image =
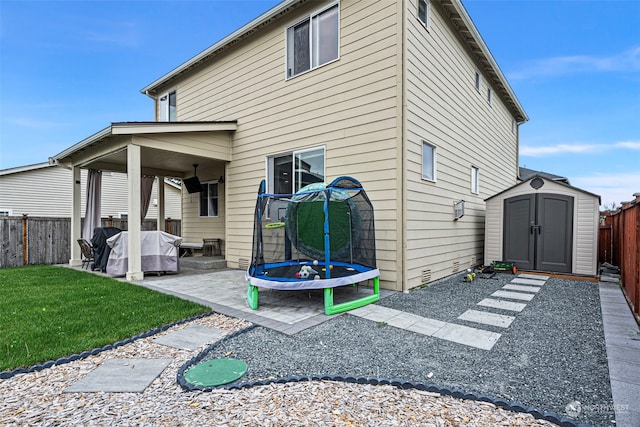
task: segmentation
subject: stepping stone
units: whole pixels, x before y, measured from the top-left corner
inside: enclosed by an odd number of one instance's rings
[[[501,334],[480,329],[449,323],[448,323],[433,335],[434,337],[473,347],[485,350],[491,350],[492,348],[501,336]]]
[[[527,279],[532,279],[541,281],[545,281],[549,279],[549,276],[536,275],[530,274],[518,274],[518,276],[516,277]]]
[[[515,317],[488,312],[482,311],[472,310],[468,310],[464,313],[458,317],[458,319],[505,328],[509,327],[515,318]]]
[[[374,321],[379,322],[387,322],[393,318],[403,313],[402,311],[377,305],[369,305],[358,309],[349,311],[349,313],[365,319]],[[369,309],[363,310],[365,308]]]
[[[159,337],[154,340],[155,343],[165,345],[170,347],[192,351],[196,350],[201,346],[207,343],[211,343],[216,341],[227,332],[222,329],[197,325],[189,325],[184,328]]]
[[[526,306],[526,304],[508,301],[492,299],[490,298],[485,298],[476,305],[488,307],[495,308],[512,311],[521,312]]]
[[[441,321],[437,320],[428,318],[423,318],[418,322],[414,323],[405,327],[406,330],[428,336],[433,336],[436,332],[444,327],[448,323]]]
[[[527,301],[531,301],[535,295],[533,295],[535,294],[504,291],[497,290],[499,291],[494,292],[491,296],[497,297],[514,299]]]
[[[508,284],[502,287],[502,289],[512,290],[516,291],[531,292],[536,293],[540,291],[539,287],[530,286],[514,285]]]
[[[166,358],[164,359],[112,359],[108,360],[76,383],[64,390],[66,392],[143,392],[163,371],[174,359]]]
[[[511,283],[517,284],[528,285],[543,286],[545,283],[545,281],[525,278],[515,278],[511,280]]]

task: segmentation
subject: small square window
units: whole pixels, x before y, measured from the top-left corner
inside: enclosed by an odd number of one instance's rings
[[[474,166],[471,166],[471,193],[475,194],[479,194],[479,168]]]
[[[429,1],[427,0],[418,0],[418,18],[423,25],[428,29],[429,28],[430,6]]]
[[[477,91],[480,91],[481,85],[481,76],[479,72],[477,70],[475,73],[475,87]]]
[[[176,116],[177,109],[176,96],[176,91],[172,91],[164,94],[159,98],[159,102],[158,109],[159,117],[158,121],[163,122],[175,122],[177,117]]]
[[[436,147],[424,141],[423,140],[422,149],[422,178],[426,180],[435,181],[436,179]]]

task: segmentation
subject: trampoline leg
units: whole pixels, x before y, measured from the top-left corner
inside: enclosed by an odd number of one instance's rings
[[[259,288],[249,283],[248,287],[247,296],[247,300],[250,308],[254,310],[258,310],[258,294]]]
[[[379,277],[374,278],[373,294],[355,300],[333,305],[333,288],[324,288],[324,293],[325,315],[331,315],[362,307],[369,304],[379,301],[380,295]]]

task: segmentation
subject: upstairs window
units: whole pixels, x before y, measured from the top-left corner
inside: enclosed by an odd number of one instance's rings
[[[176,91],[172,91],[164,94],[159,98],[159,122],[176,122]]]
[[[492,105],[492,89],[489,87],[487,90],[487,101],[489,105]]]
[[[422,178],[426,180],[432,181],[436,181],[436,147],[424,141],[423,140],[422,149]]]
[[[287,29],[287,77],[292,77],[337,59],[339,54],[339,3],[313,14]]]
[[[475,87],[478,92],[480,92],[481,86],[481,76],[479,72],[477,71],[476,70],[475,77]]]
[[[200,217],[219,217],[218,208],[218,182],[208,182],[202,184],[203,190],[200,194]]]
[[[418,18],[423,25],[428,29],[429,27],[429,22],[430,8],[429,1],[427,0],[418,0]]]
[[[471,166],[471,193],[475,194],[479,194],[479,168],[474,166]]]

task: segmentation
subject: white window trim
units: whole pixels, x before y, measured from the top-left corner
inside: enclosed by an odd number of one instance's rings
[[[340,19],[341,13],[340,1],[338,0],[328,5],[309,14],[303,18],[289,25],[285,29],[285,59],[284,63],[285,71],[285,80],[289,80],[307,73],[340,60],[341,51],[340,47],[341,31]],[[293,75],[289,76],[288,71],[289,65],[288,61],[289,55],[289,39],[288,35],[289,29],[300,24],[301,23],[312,18],[337,5],[338,7],[338,27],[337,32],[338,46],[337,58],[316,66],[315,67],[311,64],[309,69]]]
[[[492,105],[493,96],[493,92],[491,87],[488,87],[487,90],[487,101],[490,106]]]
[[[273,154],[266,156],[265,161],[265,171],[266,193],[273,193],[274,189],[273,177],[269,175],[270,170],[273,170],[273,160],[277,157],[281,157],[289,154],[293,158],[295,158],[295,155],[300,154],[307,152],[313,151],[322,150],[324,162],[323,170],[323,174],[326,182],[326,145],[312,147],[296,150],[282,152]],[[295,181],[292,185],[292,188],[295,188]],[[295,179],[295,172],[291,179]]]
[[[217,215],[210,215],[208,207],[208,202],[207,205],[207,215],[205,216],[201,215],[201,207],[200,203],[203,201],[201,197],[198,198],[199,202],[198,207],[198,218],[218,218],[220,215],[220,188],[218,180],[211,180],[207,181],[201,183],[204,188],[205,184],[207,187],[207,193],[208,191],[209,185],[216,185],[218,189],[218,193],[216,197],[218,202],[218,211]],[[209,200],[209,195],[207,201]]]
[[[0,217],[7,216],[13,216],[13,211],[12,209],[0,208]]]
[[[118,212],[118,218],[121,219],[128,219],[128,212]]]
[[[475,89],[479,92],[481,91],[481,87],[482,77],[480,72],[476,70],[475,73]]]
[[[437,147],[434,145],[422,139],[421,150],[421,176],[423,180],[431,182],[437,182]],[[433,177],[431,178],[424,176],[424,145],[428,145],[428,146],[432,147],[433,151],[433,160],[432,158],[433,166]]]
[[[418,0],[416,17],[417,16],[419,22],[424,26],[426,30],[429,30],[430,25],[429,24],[431,15],[430,6],[430,1],[428,0]],[[422,2],[426,3],[425,4],[426,14],[425,21],[424,21],[420,18],[419,11],[420,3]]]
[[[476,166],[472,165],[470,169],[471,187],[470,189],[472,194],[479,194],[480,190],[480,168]]]

